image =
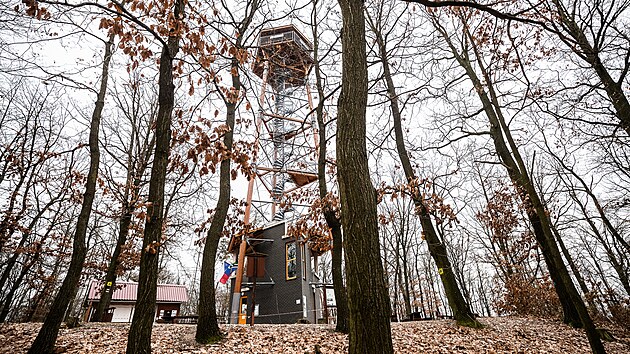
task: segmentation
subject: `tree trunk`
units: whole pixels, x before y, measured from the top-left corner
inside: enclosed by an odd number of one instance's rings
[[[233,145],[233,135],[236,113],[241,85],[239,70],[240,63],[236,56],[232,56],[230,69],[232,81],[232,85],[235,95],[222,97],[226,107],[226,124],[228,129],[224,136],[223,141],[226,151],[220,165],[220,175],[219,196],[214,214],[206,236],[201,270],[198,308],[199,316],[196,334],[196,342],[206,344],[217,341],[221,336],[216,310],[216,290],[214,278],[216,258],[216,254],[229,208],[231,192],[231,153]],[[250,2],[244,17],[238,24],[237,32],[239,36],[236,41],[235,46],[238,51],[243,49],[242,39],[260,5],[259,0],[254,0]]]
[[[83,196],[82,207],[78,219],[73,241],[73,250],[69,267],[66,276],[39,332],[29,351],[30,354],[40,353],[53,353],[60,326],[66,312],[69,303],[76,291],[80,278],[86,254],[86,248],[85,239],[95,194],[100,155],[99,142],[99,131],[101,118],[107,86],[109,65],[111,58],[111,49],[113,45],[113,34],[106,43],[102,71],[102,77],[95,107],[91,118],[89,138],[90,164],[86,182],[86,189]]]
[[[110,305],[113,293],[115,291],[117,274],[118,267],[120,263],[120,256],[122,249],[126,242],[131,222],[133,208],[128,205],[124,209],[124,214],[121,218],[119,226],[119,232],[117,242],[113,253],[112,254],[106,275],[104,281],[98,305],[92,318],[92,321],[97,322],[102,322],[103,315]]]
[[[237,103],[226,99],[226,124],[229,128],[222,139],[226,149],[226,153],[220,164],[220,170],[219,195],[216,208],[210,226],[206,235],[201,270],[198,313],[199,317],[195,339],[198,343],[205,344],[217,341],[221,336],[216,314],[215,283],[214,279],[216,255],[229,207],[231,191],[231,159],[230,154],[233,144],[233,134]],[[236,74],[232,75],[232,86],[237,94],[240,90],[241,84],[238,74],[239,64],[236,59],[232,59],[231,66],[231,72]]]
[[[136,305],[129,333],[126,352],[130,354],[140,354],[151,353],[151,339],[152,327],[155,316],[159,254],[161,243],[162,230],[164,226],[163,214],[164,210],[164,193],[169,156],[171,133],[172,112],[174,108],[174,99],[175,87],[173,81],[173,60],[179,50],[179,29],[173,29],[174,35],[168,37],[167,44],[163,46],[160,58],[158,103],[159,107],[156,122],[156,135],[155,151],[149,185],[149,194],[140,264],[139,280]],[[177,0],[174,5],[174,15],[176,23],[180,21],[183,15],[185,1]]]
[[[341,222],[330,205],[326,204],[323,208],[324,217],[332,235],[333,244],[331,253],[332,257],[331,262],[333,287],[335,298],[337,314],[336,323],[336,331],[347,334],[349,330],[348,317],[348,308],[346,288],[343,281],[343,236],[341,228]],[[326,164],[327,146],[326,123],[324,119],[324,91],[319,62],[319,56],[318,51],[319,47],[317,19],[313,19],[313,48],[314,68],[316,79],[316,86],[319,98],[316,108],[316,115],[318,126],[318,178],[319,196],[321,200],[325,199],[328,193],[326,181]],[[314,1],[312,6],[316,7],[317,1]]]
[[[343,333],[349,333],[349,327],[347,291],[343,281],[343,235],[341,229],[341,224],[332,211],[325,211],[324,215],[328,225],[331,229],[333,240],[332,259],[331,259],[333,286],[335,297],[337,316],[336,331]]]
[[[362,0],[339,0],[343,18],[342,41],[342,89],[338,104],[337,133],[337,156],[342,222],[345,239],[345,246],[349,318],[349,354],[378,353],[393,353],[390,323],[391,314],[389,297],[385,283],[380,251],[376,204],[376,193],[370,179],[366,146],[366,114],[368,82],[366,54],[365,23]]]

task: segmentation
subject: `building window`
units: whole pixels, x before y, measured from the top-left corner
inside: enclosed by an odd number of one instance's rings
[[[297,248],[295,242],[291,242],[286,244],[286,280],[296,279],[297,274]]]

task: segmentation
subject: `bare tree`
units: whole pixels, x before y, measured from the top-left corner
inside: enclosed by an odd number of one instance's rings
[[[340,220],[336,213],[334,205],[328,196],[329,194],[326,178],[327,156],[327,145],[329,140],[327,136],[327,123],[325,117],[325,111],[326,95],[324,89],[321,64],[318,16],[318,1],[314,0],[312,14],[313,52],[313,56],[315,76],[315,83],[319,99],[315,110],[318,127],[318,169],[319,197],[321,201],[326,201],[322,209],[324,217],[332,235],[332,252],[331,267],[333,284],[337,313],[336,330],[343,333],[348,333],[349,329],[348,318],[348,310],[347,295],[343,280],[343,237]]]
[[[226,107],[225,131],[223,135],[223,151],[218,152],[221,156],[219,179],[219,196],[210,225],[206,234],[201,270],[199,293],[199,320],[195,338],[197,342],[206,344],[214,342],[221,338],[221,333],[218,324],[216,300],[216,292],[214,279],[216,259],[219,242],[224,232],[224,226],[230,204],[232,171],[231,160],[239,155],[233,153],[233,146],[235,121],[238,105],[242,102],[240,69],[244,62],[242,52],[246,50],[244,40],[254,17],[262,4],[258,0],[246,1],[242,19],[233,23],[236,40],[232,45],[236,54],[229,58],[229,66],[232,83],[230,89],[222,93],[221,89],[217,89]],[[235,14],[230,13],[233,19]]]
[[[73,241],[73,249],[71,261],[65,279],[37,336],[28,353],[53,353],[60,325],[64,318],[70,300],[74,298],[86,255],[86,248],[85,239],[93,203],[96,192],[96,186],[100,156],[99,139],[100,122],[107,88],[107,82],[109,74],[109,64],[111,59],[114,36],[110,35],[108,40],[105,44],[105,51],[103,60],[100,85],[95,106],[90,123],[89,145],[90,151],[90,164],[87,176],[81,211],[77,223]]]
[[[533,228],[536,239],[541,248],[546,263],[563,307],[564,321],[575,326],[584,326],[593,351],[599,353],[605,352],[604,348],[599,335],[583,301],[576,289],[564,263],[551,229],[551,225],[547,211],[531,180],[527,167],[508,126],[499,98],[488,69],[481,59],[480,50],[471,32],[469,24],[461,12],[455,12],[454,17],[460,19],[464,36],[461,47],[457,48],[451,36],[433,15],[433,23],[458,63],[464,70],[475,89],[490,124],[490,133],[498,156],[516,187]],[[473,62],[477,65],[481,73],[482,81],[473,67]],[[470,56],[469,50],[475,55]]]
[[[385,25],[387,19],[383,2],[377,5],[375,20],[368,15],[368,23],[376,38],[379,59],[383,68],[383,80],[385,81],[393,119],[393,123],[396,141],[396,148],[408,183],[412,191],[411,195],[416,207],[416,212],[420,219],[424,235],[431,255],[437,265],[454,318],[458,324],[471,327],[481,327],[481,324],[477,321],[459,287],[445,246],[436,231],[431,218],[431,210],[423,199],[419,186],[420,182],[412,166],[410,158],[405,145],[403,132],[401,108],[398,103],[398,98],[389,61],[387,44],[390,39],[385,37],[387,35]]]

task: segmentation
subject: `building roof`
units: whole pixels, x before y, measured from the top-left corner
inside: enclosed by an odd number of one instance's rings
[[[187,302],[188,300],[187,288],[183,285],[171,284],[158,284],[157,289],[157,302],[171,302],[178,303]],[[116,282],[116,288],[112,296],[112,301],[136,301],[137,297],[137,291],[138,283],[128,282]],[[88,296],[88,300],[99,300],[101,295],[102,283],[95,281],[93,281],[90,286],[90,290]]]
[[[261,235],[265,231],[281,224],[285,224],[288,220],[284,219],[282,220],[272,221],[267,223],[260,227],[254,228],[249,230],[248,235],[251,237],[255,237]],[[244,231],[231,235],[227,251],[231,253],[235,253],[238,249],[244,233]]]

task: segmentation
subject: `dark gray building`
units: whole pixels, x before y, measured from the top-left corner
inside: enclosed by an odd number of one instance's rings
[[[245,271],[242,282],[239,306],[234,308],[230,302],[230,308],[239,310],[230,314],[229,323],[251,323],[252,312],[254,312],[254,323],[261,324],[295,323],[302,319],[306,319],[311,323],[316,323],[324,317],[324,289],[314,269],[317,269],[317,256],[313,255],[307,244],[302,240],[297,240],[286,235],[286,220],[269,223],[264,227],[253,231],[247,239],[247,245]],[[230,244],[229,250],[238,257],[240,238],[233,237]],[[234,276],[230,281],[230,290],[234,289],[235,281]]]

